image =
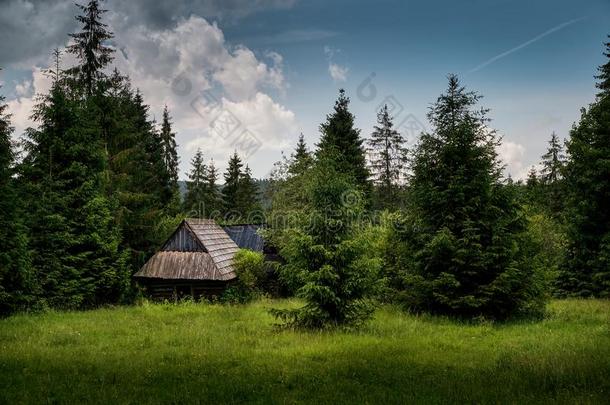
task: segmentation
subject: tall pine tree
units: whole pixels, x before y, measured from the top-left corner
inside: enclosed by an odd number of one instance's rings
[[[370,196],[371,186],[369,180],[369,173],[366,163],[365,151],[363,145],[363,140],[360,136],[360,130],[354,127],[354,116],[349,110],[349,106],[350,100],[346,95],[344,90],[340,88],[338,100],[335,102],[334,111],[326,116],[326,121],[320,125],[321,138],[318,147],[317,156],[332,156],[337,162],[338,170],[352,176],[355,180],[356,184],[365,195],[365,199]]]
[[[209,175],[208,170],[203,160],[203,153],[199,148],[191,161],[191,170],[188,175],[187,189],[186,193],[184,206],[188,216],[191,217],[200,217],[204,218],[210,211],[206,204],[206,194],[208,193]]]
[[[505,318],[516,313],[543,309],[542,280],[531,263],[529,254],[530,244],[522,239],[525,224],[512,189],[501,181],[501,164],[496,155],[497,137],[487,126],[486,110],[475,107],[481,96],[463,89],[456,76],[451,75],[447,90],[430,109],[428,117],[434,129],[433,133],[423,134],[415,152],[411,184],[412,206],[410,216],[394,230],[394,244],[392,252],[399,252],[396,268],[403,272],[404,292],[408,306],[415,309],[467,317],[482,316],[496,318]]]
[[[293,157],[295,161],[302,161],[311,158],[311,154],[307,147],[307,146],[304,139],[304,135],[301,133],[298,140]]]
[[[304,135],[301,133],[294,151],[291,156],[291,159],[288,165],[288,174],[293,176],[298,175],[304,172],[313,165],[313,158],[312,154],[307,147],[304,139]]]
[[[113,34],[107,29],[107,25],[102,22],[103,15],[107,10],[101,9],[99,0],[91,0],[85,5],[76,4],[83,14],[76,16],[76,20],[82,25],[82,31],[77,33],[70,34],[74,43],[67,48],[68,52],[76,55],[81,63],[67,71],[84,89],[87,96],[91,96],[93,93],[99,80],[104,77],[103,69],[113,60],[113,55],[114,50],[105,44],[109,40],[113,38]]]
[[[258,196],[258,187],[254,179],[252,178],[251,171],[247,165],[245,167],[236,151],[229,159],[228,166],[224,176],[225,183],[222,189],[222,196],[224,207],[225,219],[232,221],[246,221],[254,212],[259,212],[261,208]]]
[[[543,185],[541,181],[540,177],[535,167],[533,165],[528,172],[528,176],[525,182],[524,189],[524,196],[526,204],[531,207],[536,211],[546,211],[547,207],[546,206],[545,196],[543,192]]]
[[[239,181],[238,198],[238,205],[237,209],[243,219],[249,222],[256,222],[257,219],[261,210],[261,206],[259,202],[259,198],[258,187],[255,181],[252,177],[251,169],[246,165]],[[254,218],[255,214],[257,218]]]
[[[310,196],[306,189],[310,179],[311,171],[315,164],[315,160],[305,143],[302,133],[295,148],[289,159],[282,154],[282,160],[276,163],[270,179],[270,184],[264,197],[271,201],[270,210],[267,214],[268,221],[271,225],[267,235],[268,239],[278,246],[283,244],[282,239],[286,236],[283,228],[290,227],[289,223],[301,215],[307,213]]]
[[[399,182],[406,176],[407,154],[407,150],[404,137],[394,128],[392,118],[389,113],[387,105],[384,105],[377,117],[378,123],[375,127],[368,142],[371,157],[370,162],[373,180],[376,187],[376,199],[378,203],[378,208],[397,208],[399,203],[399,191],[400,187]]]
[[[610,203],[610,42],[606,44],[605,56],[609,58],[608,62],[600,67],[597,86],[600,90],[595,101],[586,109],[582,108],[580,121],[572,129],[567,146],[568,159],[565,172],[566,188],[569,194],[567,208],[569,247],[565,267],[561,273],[558,282],[560,288],[564,293],[579,296],[593,296],[610,297],[610,211],[608,207]]]
[[[108,179],[106,189],[107,195],[118,200],[116,216],[121,226],[123,238],[122,247],[130,252],[132,270],[138,269],[162,241],[163,235],[156,228],[166,213],[174,195],[168,184],[169,177],[163,158],[163,150],[159,132],[148,116],[149,107],[145,103],[139,91],[133,91],[128,78],[121,75],[116,70],[108,80],[106,95],[96,97],[100,112],[99,117],[105,136],[105,148],[108,158]]]
[[[44,295],[43,299],[53,307],[72,308],[97,305],[106,302],[115,302],[124,295],[129,275],[125,270],[124,261],[119,251],[120,235],[112,213],[116,206],[103,195],[102,176],[106,163],[101,132],[95,116],[95,110],[68,96],[61,82],[55,82],[49,94],[43,96],[33,115],[39,127],[29,131],[26,146],[27,154],[22,165],[22,173],[26,186],[25,193],[30,211],[29,224],[31,245],[36,254],[33,259]]]
[[[599,94],[598,92],[598,96],[603,98],[607,96],[610,92],[610,46],[610,41],[605,43],[606,49],[604,53],[603,53],[609,60],[608,62],[598,68],[599,73],[596,77],[597,80],[596,87],[601,90]],[[608,35],[608,39],[610,39],[610,35]]]
[[[208,212],[208,216],[215,218],[220,216],[221,214],[223,202],[221,193],[219,187],[217,183],[218,179],[218,174],[213,160],[211,160],[207,166],[207,190],[205,202]]]
[[[35,281],[31,266],[30,257],[27,241],[27,233],[23,223],[23,217],[25,213],[20,205],[16,181],[14,177],[15,171],[15,153],[11,137],[13,130],[10,123],[10,116],[6,112],[7,106],[4,102],[4,97],[0,94],[0,239],[3,245],[0,255],[0,317],[17,311],[26,309],[34,305]]]
[[[120,229],[114,214],[117,208],[116,199],[106,191],[110,183],[108,150],[110,138],[108,128],[103,124],[105,95],[97,91],[103,75],[102,71],[110,61],[112,50],[102,45],[111,35],[100,20],[103,12],[95,1],[80,9],[84,14],[76,17],[83,24],[82,32],[73,35],[75,43],[67,49],[78,57],[78,65],[64,73],[60,67],[60,59],[57,53],[53,84],[49,94],[42,95],[33,115],[39,127],[28,131],[27,154],[21,167],[29,206],[32,213],[28,220],[31,245],[36,254],[33,259],[45,300],[50,306],[71,308],[97,305],[108,302],[115,302],[125,295],[129,282],[129,274],[124,256],[120,250]]]
[[[164,106],[160,135],[161,139],[163,152],[163,158],[165,165],[165,169],[168,174],[168,182],[167,187],[169,192],[175,195],[179,193],[178,186],[178,167],[179,161],[177,151],[177,146],[175,138],[176,134],[172,131],[171,120],[167,106]]]
[[[230,219],[236,219],[242,215],[240,201],[240,192],[243,164],[241,159],[235,151],[234,153],[230,158],[228,162],[228,166],[224,175],[224,185],[222,189],[224,210],[225,210],[225,215]]]
[[[563,182],[562,180],[565,163],[565,157],[563,151],[563,147],[556,134],[553,132],[549,141],[549,146],[547,151],[542,157],[541,185],[544,196],[544,204],[553,216],[557,217],[562,214],[564,197]]]
[[[370,252],[373,248],[370,244],[370,238],[358,238],[362,230],[357,220],[363,211],[363,198],[354,198],[349,204],[345,203],[344,195],[354,195],[359,193],[350,174],[337,170],[337,161],[331,156],[326,155],[319,158],[310,171],[307,182],[302,183],[307,202],[301,214],[293,216],[289,222],[273,223],[281,226],[284,235],[275,239],[286,262],[280,271],[284,281],[291,285],[306,302],[302,307],[294,309],[272,310],[275,316],[284,321],[287,326],[320,329],[344,325],[359,325],[370,317],[374,309],[371,298],[376,292],[380,263]]]
[[[565,157],[563,153],[563,147],[554,131],[549,142],[549,146],[546,153],[542,157],[542,181],[547,184],[552,184],[556,183],[561,179],[563,168],[565,161]]]

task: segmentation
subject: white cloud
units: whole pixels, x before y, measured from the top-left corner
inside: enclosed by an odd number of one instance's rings
[[[35,105],[35,100],[32,98],[19,98],[8,101],[8,110],[11,115],[11,122],[15,130],[13,135],[16,139],[22,134],[28,126],[31,126],[30,117],[31,114]]]
[[[266,149],[278,150],[287,146],[287,136],[292,137],[298,135],[298,129],[295,123],[295,117],[294,113],[274,101],[266,94],[259,92],[255,97],[243,102],[234,103],[227,100],[223,100],[224,107],[232,111],[245,127],[256,134],[260,139]]]
[[[258,88],[262,85],[267,85],[277,89],[283,89],[284,81],[281,66],[276,65],[269,67],[263,62],[258,61],[256,57],[252,51],[246,48],[238,48],[232,54],[228,55],[221,68],[217,71],[213,73],[213,78],[219,82],[224,88],[231,99],[237,100],[241,100],[250,98],[256,94]],[[278,60],[276,57],[274,63]]]
[[[331,62],[329,65],[328,69],[330,74],[332,78],[335,82],[345,82],[347,79],[347,74],[349,70],[347,67],[344,67],[337,64]]]
[[[258,58],[253,51],[243,46],[233,47],[226,43],[223,33],[215,23],[211,24],[201,17],[192,16],[188,19],[180,21],[173,29],[158,31],[151,30],[142,26],[125,27],[120,20],[115,25],[119,26],[116,39],[122,43],[121,52],[117,54],[116,63],[122,71],[129,73],[138,86],[142,82],[154,87],[154,94],[165,93],[166,98],[171,92],[171,84],[178,75],[184,77],[192,84],[191,93],[200,92],[216,85],[221,86],[224,94],[233,101],[245,100],[255,96],[260,89],[283,90],[286,86],[282,70],[282,57],[276,53],[267,53],[268,64]],[[166,91],[159,89],[160,84],[165,85]]]
[[[19,97],[30,96],[32,91],[33,91],[32,82],[31,80],[26,80],[21,83],[17,83],[15,87],[15,94]]]
[[[283,57],[275,52],[266,52],[261,59],[252,50],[242,46],[233,47],[226,43],[223,32],[216,24],[211,24],[202,18],[193,16],[186,20],[182,20],[172,30],[154,31],[142,27],[128,28],[118,39],[126,38],[124,50],[116,61],[122,71],[130,73],[134,84],[140,88],[153,111],[159,114],[162,105],[167,104],[173,116],[178,136],[183,173],[189,170],[188,163],[196,148],[201,147],[207,156],[216,159],[220,168],[234,148],[245,155],[257,152],[248,158],[256,174],[265,173],[269,164],[269,156],[265,151],[276,151],[286,144],[286,137],[295,138],[298,132],[294,114],[272,98],[269,91],[276,91],[282,94],[288,86],[283,75]],[[218,135],[215,120],[226,111],[233,115],[239,124],[234,133]],[[256,142],[255,149],[249,148],[241,135],[246,130],[249,138]]]
[[[335,56],[341,53],[341,50],[328,46],[324,46],[324,52],[327,58],[328,62],[328,71],[333,81],[338,82],[344,82],[347,80],[347,76],[349,69],[345,66],[343,66],[335,62],[334,61]]]
[[[283,93],[287,87],[283,73],[283,57],[275,52],[267,52],[260,58],[251,50],[243,46],[234,47],[226,43],[223,32],[215,23],[211,24],[203,18],[195,16],[179,21],[172,29],[154,30],[140,25],[132,26],[121,16],[111,13],[109,24],[120,47],[113,64],[123,73],[129,75],[134,87],[140,89],[154,116],[159,117],[163,106],[167,104],[173,117],[181,159],[181,168],[183,173],[189,170],[189,162],[196,145],[205,147],[207,155],[222,163],[239,143],[235,139],[215,136],[212,126],[217,113],[227,109],[238,119],[242,129],[246,129],[261,141],[260,151],[276,150],[286,144],[286,137],[294,138],[299,133],[294,114],[274,100],[270,92]],[[34,105],[33,93],[45,93],[50,87],[51,80],[43,74],[41,67],[35,67],[31,79],[27,79],[17,85],[16,93],[18,97],[8,103],[18,135],[27,127],[32,125],[29,119]],[[257,152],[251,159],[259,162],[251,162],[255,175],[264,173],[270,165],[269,157]],[[216,95],[214,101],[203,107],[200,102],[203,93]],[[72,55],[68,55],[63,67],[71,65]],[[181,87],[177,83],[187,84]]]
[[[293,138],[300,132],[295,122],[294,113],[275,102],[266,94],[258,92],[256,96],[246,101],[234,102],[224,98],[216,103],[207,104],[202,100],[201,104],[197,103],[198,116],[189,121],[190,128],[206,128],[185,145],[186,152],[193,153],[198,147],[206,151],[213,151],[220,161],[235,150],[242,155],[247,156],[254,152],[263,151],[273,151],[277,152],[288,145],[288,140]],[[224,128],[222,123],[228,121],[233,124]]]
[[[15,129],[14,136],[17,137],[21,136],[26,129],[34,124],[30,119],[34,108],[36,104],[36,94],[43,94],[48,92],[51,88],[52,80],[49,76],[45,74],[44,69],[40,67],[34,67],[32,70],[32,78],[24,81],[15,85],[15,92],[16,98],[8,101],[8,109],[11,114],[11,122]]]
[[[506,165],[505,172],[513,177],[513,179],[518,180],[526,178],[529,167],[524,166],[525,147],[521,144],[509,141],[503,141],[497,148],[497,153],[502,162]]]

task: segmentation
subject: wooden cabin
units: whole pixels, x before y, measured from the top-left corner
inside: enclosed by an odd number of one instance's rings
[[[133,276],[151,297],[158,299],[176,299],[189,295],[196,298],[203,296],[208,297],[219,296],[236,278],[232,262],[235,254],[238,250],[238,246],[229,236],[213,219],[185,219],[158,252],[145,263],[145,265]]]

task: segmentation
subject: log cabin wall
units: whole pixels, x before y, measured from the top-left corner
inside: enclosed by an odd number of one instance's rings
[[[231,285],[232,281],[202,280],[194,280],[196,281],[184,280],[152,279],[148,279],[142,282],[146,295],[156,301],[177,301],[187,297],[191,297],[196,300],[205,299],[216,299],[220,297],[227,287]]]

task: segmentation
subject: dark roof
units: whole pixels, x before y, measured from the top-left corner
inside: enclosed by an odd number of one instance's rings
[[[134,276],[144,278],[181,279],[204,280],[229,280],[236,277],[232,263],[235,254],[239,248],[221,227],[212,220],[206,219],[185,219],[179,227],[163,246],[162,250],[156,253]],[[189,241],[193,240],[199,247],[195,250]]]
[[[262,225],[252,224],[243,224],[241,225],[233,225],[223,226],[224,231],[228,234],[231,239],[236,243],[239,248],[250,249],[255,251],[262,252],[264,247],[264,240],[257,230],[262,229]]]

